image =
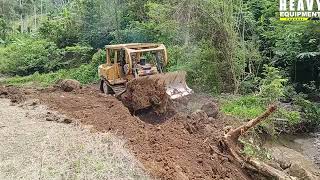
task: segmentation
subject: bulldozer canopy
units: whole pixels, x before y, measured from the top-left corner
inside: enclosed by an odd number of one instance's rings
[[[116,51],[125,50],[126,54],[126,61],[130,66],[132,69],[132,60],[131,55],[134,54],[138,54],[148,52],[162,52],[163,54],[163,58],[164,64],[165,66],[168,62],[168,60],[166,48],[163,44],[147,43],[132,43],[128,44],[124,44],[108,45],[106,46],[107,54],[107,64],[111,64],[110,57],[110,50]]]
[[[106,49],[118,50],[123,49],[130,49],[134,50],[150,48],[157,48],[161,46],[165,46],[163,44],[147,43],[130,43],[128,44],[124,44],[108,45],[107,44]]]

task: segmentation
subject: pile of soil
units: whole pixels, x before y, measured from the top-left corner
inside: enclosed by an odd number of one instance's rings
[[[225,126],[233,125],[233,121],[220,115],[217,119],[207,117],[203,112],[199,112],[192,114],[178,113],[171,117],[168,117],[158,123],[149,123],[153,121],[144,121],[137,117],[132,116],[127,108],[119,101],[113,97],[98,93],[98,88],[86,87],[79,91],[69,93],[60,91],[50,92],[42,91],[32,95],[32,98],[39,98],[41,102],[49,105],[52,109],[63,113],[69,117],[80,120],[84,124],[93,126],[95,130],[103,132],[111,132],[128,140],[127,145],[128,147],[144,165],[147,171],[157,178],[164,179],[239,179],[250,179],[244,170],[228,154],[224,154],[219,151],[219,141]]]
[[[120,96],[123,103],[127,108],[133,112],[148,108],[152,108],[154,112],[159,114],[163,114],[167,112],[171,107],[172,102],[171,102],[169,97],[166,92],[165,86],[160,76],[146,76],[148,77],[143,77],[130,81],[126,84],[127,88],[126,92]]]
[[[12,103],[20,103],[26,100],[25,95],[25,93],[17,88],[16,87],[6,86],[0,86],[0,97],[5,98],[6,98],[10,99]]]
[[[78,81],[70,79],[63,79],[56,82],[56,88],[61,88],[63,91],[68,92],[72,92],[72,91],[81,89],[81,83]]]

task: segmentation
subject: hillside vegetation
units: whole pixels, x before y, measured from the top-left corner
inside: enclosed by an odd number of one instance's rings
[[[255,117],[263,111],[268,104],[277,103],[282,106],[271,121],[261,128],[271,133],[310,131],[320,124],[320,109],[317,103],[320,99],[320,27],[317,21],[295,22],[283,22],[278,20],[278,1],[256,0],[235,1],[227,0],[179,0],[66,0],[22,0],[18,1],[2,0],[0,8],[0,73],[11,77],[2,82],[13,85],[31,85],[48,86],[63,78],[78,79],[81,83],[86,84],[98,81],[97,72],[97,67],[105,61],[104,46],[108,44],[140,42],[148,42],[163,43],[168,47],[170,63],[166,71],[185,70],[188,74],[188,82],[194,90],[216,95],[223,93],[236,95],[223,98],[222,109],[225,113],[244,119]]]

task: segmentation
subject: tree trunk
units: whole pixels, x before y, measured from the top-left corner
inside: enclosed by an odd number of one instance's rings
[[[43,0],[40,0],[40,13],[42,19],[43,13]]]
[[[20,32],[23,33],[24,31],[24,26],[23,15],[23,11],[22,0],[19,1],[20,10],[21,8],[20,17],[20,24],[21,24],[20,28]]]
[[[37,12],[36,1],[33,2],[34,17],[34,31],[36,31],[37,27]]]

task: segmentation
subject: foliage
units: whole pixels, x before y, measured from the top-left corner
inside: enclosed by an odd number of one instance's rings
[[[222,104],[222,106],[221,110],[225,113],[239,118],[246,119],[250,119],[254,118],[258,116],[265,111],[266,107],[262,100],[262,99],[257,96],[247,95],[249,96],[243,96],[233,99],[233,98],[228,100]]]
[[[102,50],[100,50],[94,54],[92,58],[91,63],[90,63],[92,66],[97,68],[100,65],[105,63],[106,61],[106,52]]]
[[[57,48],[57,47],[54,43],[43,40],[25,39],[16,39],[16,41],[4,48],[1,52],[0,59],[1,57],[0,64],[0,73],[12,75],[19,75],[23,76],[25,75],[29,75],[37,71],[41,73],[59,70],[62,64],[63,51]]]
[[[4,44],[7,38],[10,28],[7,23],[6,20],[0,17],[0,44]]]
[[[78,67],[82,64],[86,64],[91,62],[92,56],[94,53],[94,51],[92,47],[86,46],[82,46],[77,44],[77,45],[69,47],[64,48],[64,54],[63,61],[64,67],[62,68],[71,68]]]
[[[276,68],[265,65],[263,73],[264,78],[258,79],[260,85],[258,86],[259,92],[256,94],[243,96],[233,99],[227,101],[223,103],[222,107],[222,111],[229,115],[244,119],[252,119],[258,116],[263,113],[269,104],[274,103],[279,104],[278,111],[268,120],[262,123],[259,127],[263,129],[259,129],[256,130],[266,132],[270,134],[280,133],[285,130],[287,125],[291,128],[290,131],[293,132],[295,131],[294,126],[300,124],[304,122],[298,109],[294,108],[289,109],[284,107],[280,104],[280,100],[284,99],[286,93],[289,93],[289,89],[285,89],[284,83],[288,81],[282,77],[279,70]],[[284,120],[283,123],[278,123],[279,120]]]
[[[105,62],[105,51],[99,51],[93,55],[92,59],[88,61],[88,64],[83,64],[79,67],[68,69],[61,69],[55,72],[46,73],[44,74],[37,72],[31,75],[27,76],[17,76],[6,79],[3,83],[20,86],[36,84],[42,86],[49,86],[55,83],[61,79],[74,79],[79,81],[80,83],[85,84],[96,82],[99,80],[97,69],[97,67]],[[76,52],[81,54],[85,54],[87,52],[93,49],[86,47],[78,47],[66,48],[68,52]]]
[[[299,91],[303,90],[301,86],[311,81],[316,81],[319,85],[319,74],[318,70],[320,66],[319,60],[319,45],[320,41],[319,30],[319,25],[317,21],[295,22],[284,22],[278,20],[278,10],[279,2],[275,1],[261,0],[250,0],[245,3],[253,15],[252,23],[254,27],[250,32],[252,37],[258,37],[259,49],[262,56],[263,63],[272,65],[285,71],[286,72],[286,76],[291,82],[295,84],[295,88]],[[261,64],[252,64],[256,66]]]
[[[320,88],[318,87],[317,86],[316,82],[314,81],[309,82],[311,83],[303,84],[303,88],[304,87],[306,93],[310,95],[308,96],[313,96],[320,97]]]
[[[69,11],[72,13],[72,17],[78,24],[79,28],[78,34],[80,37],[80,42],[88,44],[94,48],[101,48],[110,43],[112,39],[112,35],[115,31],[116,36],[113,38],[122,38],[117,34],[120,29],[120,25],[121,13],[124,9],[123,7],[125,6],[122,1],[108,0],[75,0],[70,3]]]
[[[297,96],[294,101],[295,104],[300,107],[300,111],[302,112],[302,116],[308,127],[308,129],[315,129],[320,126],[320,105],[316,103],[310,102],[310,101],[305,99],[301,96]]]
[[[271,155],[269,151],[268,153],[268,150],[262,147],[254,142],[253,139],[250,138],[249,140],[240,140],[240,141],[243,145],[244,146],[242,152],[245,155],[249,157],[253,157],[258,158],[264,160],[269,160],[271,159]]]
[[[220,91],[219,87],[220,83],[217,71],[217,63],[215,57],[216,57],[216,53],[215,49],[211,48],[209,44],[204,41],[199,43],[199,46],[195,46],[191,48],[189,47],[179,47],[181,46],[168,47],[170,48],[168,53],[170,57],[169,67],[166,69],[170,71],[183,70],[187,71],[189,84],[192,85],[193,89],[199,91],[212,93],[216,94]]]
[[[175,52],[170,60],[171,61],[169,69],[180,69],[187,70],[191,74],[189,79],[194,86],[204,91],[217,93],[218,92],[232,92],[236,91],[238,82],[245,70],[245,59],[243,54],[250,54],[248,46],[243,42],[239,42],[238,33],[236,30],[236,22],[233,16],[239,11],[235,6],[230,6],[234,3],[236,4],[240,2],[214,0],[206,1],[193,0],[191,1],[153,1],[149,1],[144,7],[146,10],[143,20],[134,21],[130,21],[128,27],[122,31],[130,42],[135,40],[148,41],[163,42],[169,47],[169,54],[172,55],[170,52]]]
[[[279,70],[277,68],[265,65],[264,68],[264,72],[261,74],[265,77],[260,81],[260,91],[259,95],[264,98],[268,100],[270,102],[274,102],[278,100],[282,97],[284,96],[285,87],[284,85],[288,80],[282,77]]]
[[[257,77],[253,74],[249,74],[245,77],[247,78],[242,82],[241,83],[239,87],[239,94],[243,94],[244,95],[249,94],[253,94],[259,91],[260,84],[261,78],[259,77]]]
[[[15,39],[12,43],[5,47],[1,48],[0,53],[0,73],[4,74],[13,75],[17,75],[21,76],[28,75],[32,74],[36,72],[42,73],[46,73],[59,70],[64,69],[79,67],[81,64],[90,62],[92,57],[93,52],[91,47],[82,46],[78,45],[71,47],[67,47],[63,49],[59,49],[55,43],[41,39],[26,38],[22,37],[21,39],[19,38]]]
[[[90,65],[83,65],[77,68],[67,70],[63,69],[56,72],[41,74],[37,72],[32,75],[28,76],[24,76],[22,77],[18,76],[6,79],[2,82],[10,85],[14,85],[21,86],[34,85],[34,84],[42,86],[49,86],[56,83],[58,80],[63,79],[74,79],[79,81],[80,83],[85,84],[91,83],[93,82],[97,82],[99,79],[97,72],[97,68],[96,67],[89,64]]]
[[[283,118],[288,122],[290,126],[298,124],[302,122],[302,118],[299,111],[291,110],[287,110],[281,107],[277,110],[276,117]]]
[[[265,111],[268,106],[268,101],[267,101],[259,96],[249,95],[246,96],[236,97],[223,102],[222,105],[221,110],[228,115],[243,119],[252,119],[257,117]],[[299,109],[286,109],[280,105],[276,113],[266,121],[263,122],[256,130],[259,132],[267,133],[271,135],[274,135],[278,133],[282,133],[284,131],[288,133],[294,133],[297,129],[296,125],[302,124],[307,122],[303,118]],[[281,120],[281,123],[277,122]]]
[[[65,10],[65,11],[62,15],[62,16],[53,17],[49,17],[42,22],[41,25],[38,30],[42,38],[48,39],[48,40],[56,43],[59,48],[62,48],[67,46],[71,46],[79,42],[79,36],[78,32],[80,28],[67,10]]]

